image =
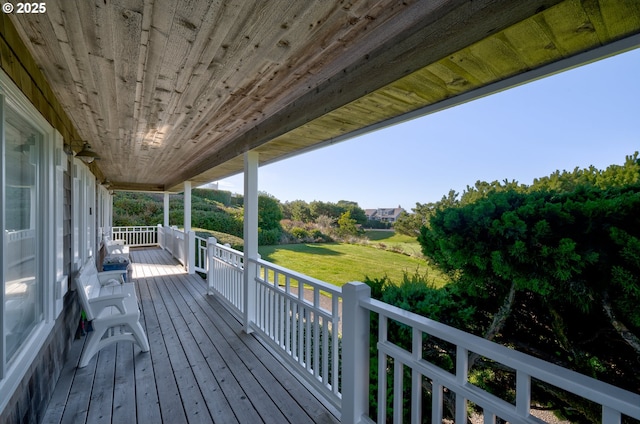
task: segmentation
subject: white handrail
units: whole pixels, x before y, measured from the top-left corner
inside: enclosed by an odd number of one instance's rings
[[[215,238],[211,237],[208,241],[207,255],[208,259],[207,273],[208,293],[216,296],[238,317],[243,316],[244,294],[243,278],[244,266],[244,257],[243,252],[238,251],[226,246],[218,244]]]
[[[538,423],[542,421],[530,415],[532,379],[554,386],[602,406],[602,423],[621,423],[623,415],[640,420],[640,395],[616,387],[522,353],[385,303],[370,298],[362,283],[349,283],[341,288],[260,259],[251,262],[257,269],[257,277],[246,287],[243,278],[246,267],[243,253],[217,243],[214,237],[206,240],[196,236],[193,248],[197,248],[195,269],[207,273],[208,292],[216,297],[240,319],[246,316],[255,317],[246,326],[282,356],[289,366],[324,396],[342,415],[343,423],[373,422],[368,415],[368,382],[369,314],[377,314],[379,326],[377,339],[379,387],[378,398],[378,422],[386,422],[386,409],[388,392],[394,395],[394,423],[403,420],[403,377],[405,369],[411,369],[411,422],[421,422],[423,381],[430,380],[432,393],[432,422],[443,422],[445,389],[455,395],[456,422],[466,422],[467,402],[472,402],[483,410],[486,422],[494,422],[497,417],[513,422]],[[513,370],[516,380],[515,405],[489,393],[469,381],[467,370],[469,353],[478,354]],[[456,371],[452,374],[422,358],[422,341],[426,335],[438,338],[456,347]],[[185,233],[175,228],[159,228],[165,248],[185,264]],[[390,320],[409,327],[413,338],[411,350],[393,343],[388,337]],[[243,310],[246,292],[255,296],[255,313],[246,315]],[[393,387],[388,387],[387,372],[393,372]],[[344,315],[347,319],[343,326],[341,320]]]
[[[12,242],[20,240],[29,239],[34,239],[36,234],[34,229],[27,229],[25,230],[19,230],[15,231],[9,230],[5,230],[6,238],[7,242]]]
[[[404,365],[417,374],[416,381],[421,381],[425,377],[433,381],[436,388],[441,391],[444,387],[457,395],[456,422],[466,422],[466,400],[471,401],[493,417],[499,417],[513,422],[536,423],[542,422],[530,415],[531,383],[532,378],[567,391],[602,406],[603,423],[621,423],[621,414],[640,420],[640,395],[635,394],[556,365],[508,348],[457,329],[379,301],[370,299],[360,301],[358,306],[378,314],[380,330],[378,345],[380,355],[379,370],[386,374],[387,357],[392,358],[395,366]],[[516,374],[516,405],[497,398],[471,383],[467,377],[467,359],[471,351],[514,370]],[[433,336],[456,346],[456,373],[452,374],[422,359],[421,347],[423,335]],[[386,337],[388,319],[410,327],[414,333],[413,353],[390,342]],[[436,393],[432,410],[439,415],[433,419],[442,419],[442,393]],[[378,405],[386,405],[387,389],[379,388]],[[380,408],[378,419],[384,422],[384,408]],[[422,385],[418,384],[412,391],[422,391]],[[394,391],[395,397],[401,397],[403,393],[397,393],[397,386]],[[395,381],[402,377],[397,375]]]
[[[158,245],[158,226],[130,226],[128,227],[112,227],[111,232],[111,236],[112,240],[123,240],[125,244],[134,247],[151,246]]]
[[[341,288],[268,262],[263,260],[257,260],[258,270],[256,281],[256,306],[255,321],[250,325],[270,346],[281,353],[290,366],[298,370],[305,380],[319,390],[334,407],[339,408],[341,402],[340,381],[341,346],[340,341],[340,323],[342,295]]]
[[[172,251],[173,256],[184,266],[187,264],[185,248],[185,232],[176,228],[172,228],[172,240],[173,244]]]

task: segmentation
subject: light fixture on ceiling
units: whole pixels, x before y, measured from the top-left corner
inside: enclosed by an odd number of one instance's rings
[[[84,162],[88,164],[93,162],[94,160],[99,159],[100,159],[97,153],[92,150],[90,145],[86,142],[85,141],[83,147],[80,152],[76,153],[75,157],[77,157],[84,161]]]

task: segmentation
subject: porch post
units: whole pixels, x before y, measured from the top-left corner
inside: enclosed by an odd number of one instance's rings
[[[185,181],[184,184],[184,247],[185,258],[184,256],[185,267],[190,275],[195,273],[195,235],[191,230],[191,181]]]
[[[342,411],[341,422],[345,424],[356,424],[362,422],[362,417],[368,415],[369,373],[369,344],[370,330],[369,311],[361,306],[359,301],[370,298],[371,291],[369,286],[360,282],[350,282],[343,286],[342,290],[343,296],[343,329],[342,346],[343,350],[342,373],[343,382],[342,397]]]
[[[186,235],[191,230],[191,181],[185,181],[184,184],[184,231]]]
[[[185,244],[186,242],[185,251],[186,256],[185,261],[188,274],[195,274],[195,253],[196,247],[195,240],[196,242],[195,235],[195,231],[190,231],[185,233]]]
[[[247,334],[252,332],[251,323],[255,321],[255,291],[257,271],[258,243],[258,152],[247,152],[244,156],[244,225],[243,229],[244,243],[244,265],[245,267],[243,275],[244,295],[243,303],[244,311],[244,330]]]
[[[209,237],[207,245],[207,262],[206,260],[207,268],[207,282],[208,290],[207,294],[214,295],[214,285],[215,281],[214,272],[215,267],[214,263],[215,259],[214,258],[217,241],[215,237]]]
[[[170,227],[169,226],[169,193],[165,192],[164,195],[164,200],[163,221],[163,226],[166,228]]]
[[[108,230],[106,233],[108,236],[112,238],[113,216],[113,200],[114,196],[112,191],[108,191],[108,195],[107,214],[106,222],[108,223]]]

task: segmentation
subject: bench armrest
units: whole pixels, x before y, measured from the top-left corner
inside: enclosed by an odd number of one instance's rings
[[[111,280],[115,279],[116,280],[120,283],[124,283],[122,276],[126,271],[118,270],[115,270],[111,271],[107,271],[99,272],[98,275],[98,279],[102,286],[106,284]]]
[[[124,299],[130,295],[126,293],[118,293],[114,294],[96,297],[89,300],[92,310],[94,316],[98,316],[104,308],[114,306],[123,314],[127,313],[124,303]]]

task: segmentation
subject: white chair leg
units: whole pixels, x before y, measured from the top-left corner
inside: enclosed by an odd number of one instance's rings
[[[93,331],[89,333],[83,352],[80,359],[79,368],[83,368],[86,367],[94,355],[97,353],[99,344],[104,334],[107,329],[97,329],[94,324]]]
[[[143,353],[144,352],[148,352],[150,349],[149,345],[148,340],[140,322],[136,320],[136,323],[131,327],[132,333]]]

